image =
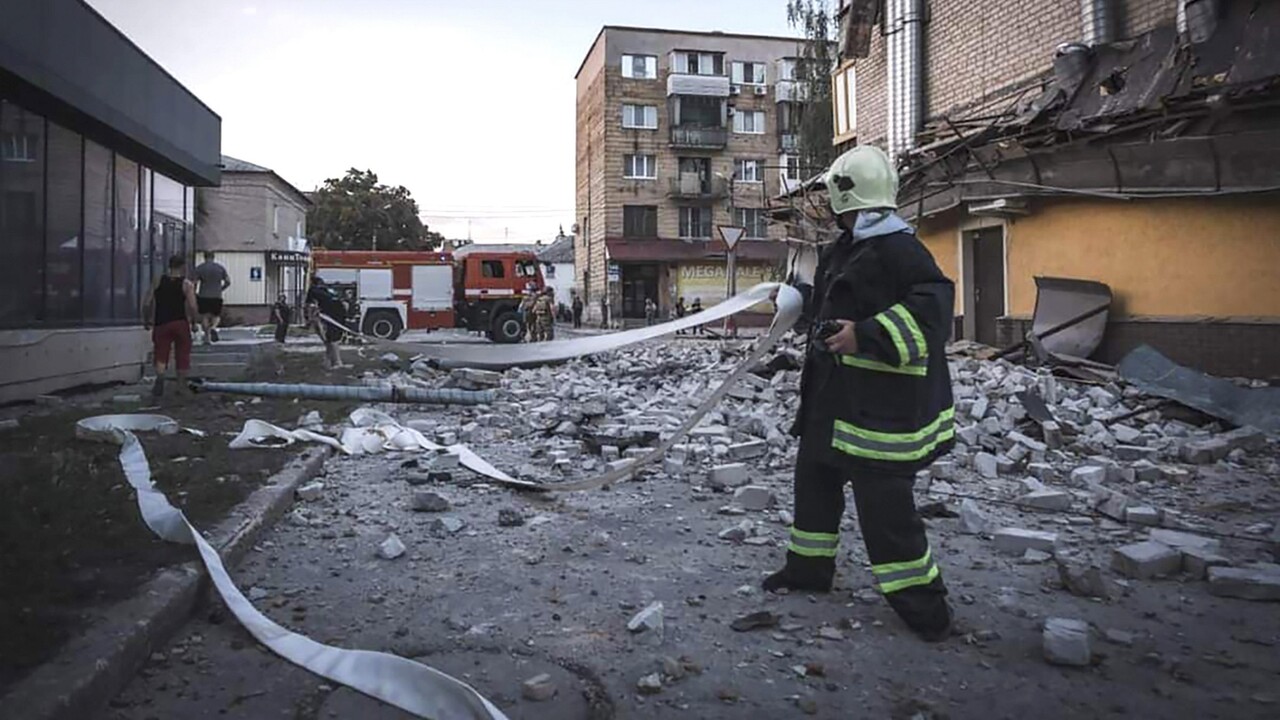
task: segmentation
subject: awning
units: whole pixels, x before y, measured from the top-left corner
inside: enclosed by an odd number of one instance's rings
[[[663,239],[629,240],[614,238],[605,240],[610,262],[677,262],[724,258],[728,251],[722,240],[679,240]],[[785,244],[777,240],[741,240],[737,246],[737,258],[741,261],[779,262],[785,259],[787,251]]]

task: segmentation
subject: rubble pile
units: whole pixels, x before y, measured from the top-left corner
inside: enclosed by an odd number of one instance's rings
[[[1276,478],[1280,478],[1280,448],[1260,430],[1248,427],[1226,430],[1213,420],[1201,427],[1146,411],[1148,399],[1134,388],[1071,382],[1007,362],[963,358],[952,361],[957,441],[955,450],[922,475],[928,494],[949,498],[973,496],[1000,504],[965,501],[960,505],[962,529],[970,533],[990,532],[996,551],[1007,554],[1051,553],[1059,563],[1064,587],[1079,594],[1105,597],[1104,583],[1081,576],[1082,570],[1105,568],[1125,578],[1142,579],[1180,575],[1209,581],[1215,594],[1252,599],[1280,599],[1280,566],[1269,563],[1280,539],[1272,519],[1278,515]],[[988,517],[1009,506],[1018,508],[1007,526],[993,525]],[[1206,535],[1240,538],[1227,553],[1222,542]]]

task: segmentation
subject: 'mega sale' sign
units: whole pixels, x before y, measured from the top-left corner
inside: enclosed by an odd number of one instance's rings
[[[678,295],[684,298],[687,307],[696,298],[700,299],[704,308],[716,304],[726,297],[726,269],[723,263],[706,263],[704,264],[684,264],[679,267],[676,286]],[[737,269],[737,291],[742,292],[759,283],[773,281],[773,270],[769,265],[740,263]],[[772,312],[772,306],[768,303],[762,303],[752,308],[754,312]]]

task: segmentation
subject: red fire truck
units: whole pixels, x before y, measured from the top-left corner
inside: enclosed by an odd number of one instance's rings
[[[330,284],[349,292],[359,305],[358,329],[364,334],[394,340],[406,329],[464,328],[485,333],[492,341],[503,343],[518,342],[526,329],[517,308],[527,290],[540,291],[545,286],[539,263],[533,252],[488,252],[477,250],[456,258],[448,252],[414,251],[332,251],[317,249],[312,252],[313,272]]]

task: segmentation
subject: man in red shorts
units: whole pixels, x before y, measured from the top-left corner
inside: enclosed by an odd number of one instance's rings
[[[166,274],[158,278],[144,300],[142,311],[144,326],[152,332],[156,377],[151,394],[157,398],[163,395],[165,374],[169,363],[171,347],[176,351],[175,365],[180,387],[184,387],[191,360],[192,343],[191,326],[196,322],[198,314],[194,282],[185,277],[186,261],[180,254],[170,257]]]

